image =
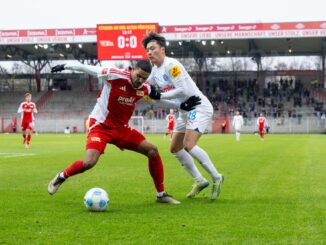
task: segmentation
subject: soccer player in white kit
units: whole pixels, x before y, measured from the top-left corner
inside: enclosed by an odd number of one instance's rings
[[[206,171],[211,175],[213,182],[210,199],[214,201],[219,195],[221,187],[225,177],[217,171],[214,165],[206,152],[196,144],[212,119],[213,113],[213,107],[209,100],[202,93],[198,88],[182,64],[175,59],[165,56],[166,42],[164,37],[154,32],[150,32],[142,41],[143,46],[147,52],[147,56],[154,66],[148,81],[152,86],[149,96],[153,99],[157,100],[161,99],[179,103],[192,96],[198,96],[201,100],[201,104],[196,106],[196,108],[188,112],[180,110],[180,115],[176,123],[170,147],[170,151],[179,161],[188,173],[192,176],[195,181],[191,191],[186,196],[190,198],[195,197],[198,193],[210,184],[201,174],[194,163],[193,157],[197,160]],[[159,88],[160,92],[154,88]]]
[[[243,117],[241,116],[239,111],[237,111],[236,114],[233,119],[232,124],[235,129],[236,139],[238,141],[240,141],[240,138],[241,128],[243,125],[244,124]]]

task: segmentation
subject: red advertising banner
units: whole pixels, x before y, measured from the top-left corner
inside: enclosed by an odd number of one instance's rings
[[[158,23],[147,23],[145,24],[105,24],[97,26],[97,42],[98,60],[141,60],[147,58],[146,51],[142,46],[141,42],[143,38],[148,32],[153,31],[158,31]]]
[[[237,39],[260,38],[291,38],[314,37],[326,37],[326,21],[322,22],[300,22],[278,23],[267,23],[245,24],[224,24],[202,25],[165,26],[160,26],[160,33],[165,36],[169,40],[195,40],[224,39]]]
[[[300,22],[278,23],[263,23],[241,24],[224,24],[202,25],[193,25],[161,26],[159,31],[162,33],[171,33],[194,32],[216,32],[220,31],[224,32],[229,31],[259,31],[282,30],[292,30],[315,29],[326,29],[326,21],[322,22]]]
[[[39,37],[44,36],[48,37],[53,36],[75,36],[92,35],[96,35],[96,28],[73,28],[71,29],[49,29],[29,30],[0,30],[0,37],[6,38],[7,37]]]
[[[96,28],[72,28],[70,29],[55,29],[21,30],[0,30],[0,45],[17,44],[26,44],[49,43],[83,43],[96,42]]]
[[[222,39],[274,38],[293,38],[316,37],[326,37],[326,21],[321,21],[317,22],[298,22],[276,23],[256,23],[234,24],[190,25],[161,26],[158,29],[158,24],[154,23],[142,24],[128,24],[98,25],[97,28],[77,28],[55,29],[14,30],[0,30],[0,45],[17,44],[56,43],[93,43],[97,42],[99,55],[99,59],[111,59],[115,60],[126,59],[144,59],[145,52],[141,46],[141,38],[150,30],[158,31],[169,40],[199,40]]]

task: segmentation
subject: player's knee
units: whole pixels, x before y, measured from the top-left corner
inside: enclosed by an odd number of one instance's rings
[[[176,146],[172,146],[171,144],[170,149],[170,153],[174,154],[180,151],[182,148]]]
[[[190,150],[191,152],[192,147],[193,149],[196,144],[193,142],[185,142],[183,145],[184,149],[189,152]]]
[[[152,158],[157,156],[158,154],[158,150],[156,146],[153,146],[148,152],[147,154],[149,158]]]

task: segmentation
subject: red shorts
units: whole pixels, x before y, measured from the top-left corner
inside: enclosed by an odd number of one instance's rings
[[[27,129],[32,130],[32,126],[30,121],[22,121],[21,126],[22,131],[26,131]]]
[[[106,144],[111,144],[115,145],[121,149],[136,150],[140,143],[146,139],[141,133],[134,129],[127,126],[124,126],[116,128],[110,128],[102,124],[99,124],[90,130],[88,134],[87,139],[86,150],[91,149],[95,149],[102,153],[103,153],[106,147]]]

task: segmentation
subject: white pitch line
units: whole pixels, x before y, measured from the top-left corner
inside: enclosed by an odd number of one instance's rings
[[[9,158],[18,157],[33,156],[37,154],[34,153],[0,153],[0,158]]]

